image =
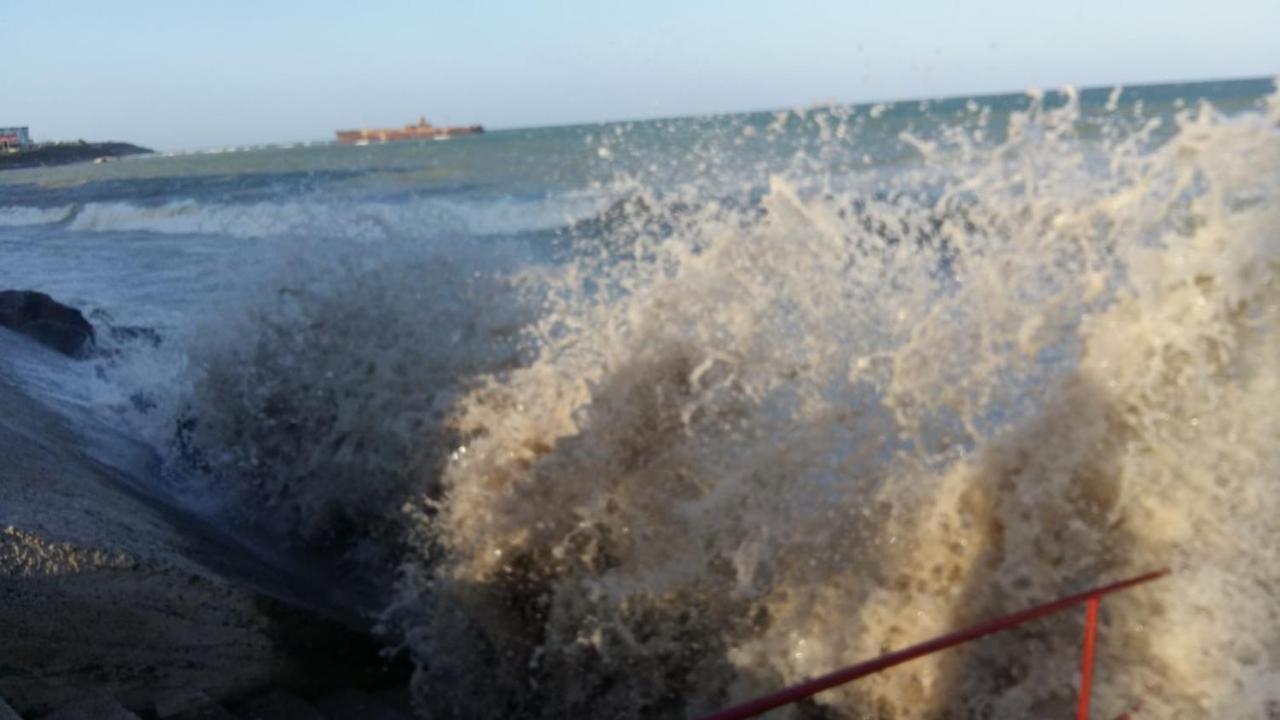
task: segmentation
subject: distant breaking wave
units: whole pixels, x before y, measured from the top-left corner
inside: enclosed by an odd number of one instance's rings
[[[0,227],[18,227],[56,224],[64,221],[73,215],[77,206],[71,205],[54,207],[0,206]]]
[[[577,223],[608,206],[608,200],[582,194],[550,199],[501,198],[490,201],[457,201],[435,198],[397,203],[315,200],[279,201],[239,204],[181,200],[158,205],[141,205],[129,202],[93,202],[52,207],[0,206],[0,227],[59,225],[73,231],[88,232],[142,231],[177,235],[219,235],[246,239],[314,235],[357,237],[378,237],[415,232],[420,228],[478,236],[506,235],[553,230]]]

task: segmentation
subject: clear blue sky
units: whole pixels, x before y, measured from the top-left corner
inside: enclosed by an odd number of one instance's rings
[[[707,0],[624,2],[612,0],[453,0],[442,2],[227,0],[0,0],[5,76],[0,82],[0,124],[29,124],[37,139],[123,139],[166,149],[328,138],[336,128],[403,124],[425,113],[434,122],[510,127],[798,106],[820,101],[848,102],[1053,87],[1280,74],[1280,0]]]

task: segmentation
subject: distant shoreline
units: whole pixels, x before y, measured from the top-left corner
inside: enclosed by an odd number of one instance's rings
[[[11,153],[0,154],[0,170],[62,165],[93,161],[102,158],[113,159],[126,156],[153,153],[150,149],[123,142],[103,142],[97,143],[78,142],[68,143],[45,144],[32,149]]]

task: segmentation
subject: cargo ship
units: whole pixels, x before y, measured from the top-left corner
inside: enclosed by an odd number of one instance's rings
[[[342,144],[359,145],[411,140],[434,139],[442,139],[459,135],[482,133],[484,128],[480,125],[462,126],[433,126],[420,116],[417,124],[410,124],[400,128],[378,129],[343,130],[336,131],[337,141]]]

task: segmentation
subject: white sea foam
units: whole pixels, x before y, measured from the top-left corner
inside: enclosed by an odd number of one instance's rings
[[[75,206],[67,205],[58,207],[1,206],[0,207],[0,227],[15,227],[51,224],[67,220]]]
[[[339,236],[365,239],[410,234],[421,228],[478,236],[503,235],[555,229],[592,215],[607,205],[607,199],[580,193],[553,198],[473,200],[434,198],[397,203],[312,200],[275,201],[246,204],[224,204],[185,200],[145,206],[127,202],[93,202],[79,208],[41,209],[14,207],[0,210],[0,224],[34,224],[59,222],[71,217],[69,229],[82,232],[139,231],[183,235],[188,234],[217,235],[242,238],[269,238],[299,236]]]
[[[1018,115],[1007,142],[990,151],[954,128],[920,146],[950,179],[939,200],[905,193],[890,203],[809,193],[814,177],[776,177],[758,222],[708,211],[632,263],[601,270],[621,294],[580,291],[572,271],[538,331],[538,357],[524,368],[490,377],[452,408],[459,444],[442,473],[443,494],[427,491],[419,518],[421,560],[411,561],[401,600],[391,613],[422,660],[418,700],[436,716],[643,717],[694,714],[1094,583],[1169,565],[1174,578],[1105,603],[1096,708],[1115,715],[1139,706],[1154,717],[1264,717],[1280,700],[1277,623],[1279,428],[1274,404],[1280,377],[1280,105],[1228,121],[1205,108],[1180,115],[1174,138],[1152,152],[1141,132],[1108,141],[1109,165],[1094,165],[1075,133],[1076,107]],[[1066,615],[964,650],[931,657],[815,699],[841,717],[1069,717],[1076,679],[1080,619]],[[876,223],[931,241],[888,241]]]

